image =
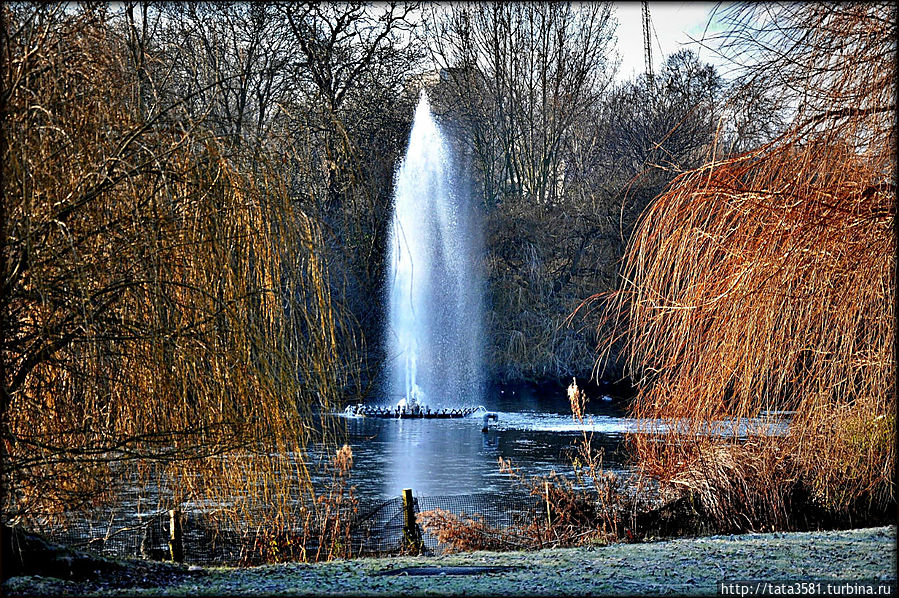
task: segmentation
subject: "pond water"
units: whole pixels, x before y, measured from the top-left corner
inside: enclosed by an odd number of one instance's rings
[[[628,416],[619,404],[598,398],[587,403],[584,420],[578,421],[572,414],[563,389],[553,394],[530,392],[525,389],[493,394],[479,402],[461,402],[457,407],[481,405],[499,418],[489,422],[487,431],[483,432],[483,411],[465,418],[430,419],[330,416],[346,426],[346,440],[352,449],[354,463],[347,483],[355,488],[355,496],[365,503],[376,503],[400,497],[404,488],[411,488],[416,497],[434,497],[511,493],[529,489],[518,479],[500,469],[499,458],[510,462],[521,478],[529,479],[556,473],[574,480],[573,461],[578,455],[586,434],[594,451],[602,453],[602,466],[605,471],[626,475],[633,467],[624,445],[627,433],[640,431],[642,422]],[[154,484],[147,486],[130,477],[112,510],[122,516],[138,515],[151,516],[168,508],[158,507],[168,494]],[[734,426],[723,421],[709,427],[709,434],[744,437],[749,429],[770,434],[784,434],[788,424],[787,414],[778,413]],[[318,467],[334,449],[315,443],[307,454],[314,485],[319,493],[328,491],[330,475]],[[185,511],[217,511],[223,503],[200,499],[181,503]],[[104,506],[99,519],[92,516],[87,519],[112,520]],[[661,428],[676,432],[679,423],[673,422]]]
[[[587,402],[584,422],[575,420],[563,391],[551,396],[530,393],[526,389],[497,394],[480,402],[489,411],[498,414],[498,421],[489,421],[488,432],[482,432],[482,414],[456,419],[403,419],[368,417],[344,417],[355,461],[350,480],[359,498],[377,500],[399,497],[404,488],[411,488],[418,497],[503,492],[523,489],[509,474],[500,471],[499,458],[507,459],[524,477],[541,476],[554,472],[573,478],[572,462],[586,432],[595,451],[601,450],[604,470],[621,474],[630,471],[631,465],[623,443],[626,433],[638,431],[641,421],[628,417],[621,407],[601,399]],[[709,424],[706,434],[744,437],[756,433],[779,435],[787,431],[789,413],[773,412],[760,418],[737,423],[723,421]],[[659,427],[676,433],[684,423],[672,421]]]
[[[495,393],[480,401],[461,401],[457,407],[481,405],[499,417],[483,432],[483,414],[457,419],[424,419],[329,416],[346,425],[347,441],[352,448],[354,464],[348,482],[355,487],[355,495],[386,534],[398,511],[380,508],[395,503],[405,488],[411,488],[416,497],[472,509],[493,508],[481,497],[497,494],[517,493],[529,489],[507,473],[500,471],[499,458],[508,460],[524,479],[556,473],[574,478],[572,462],[586,433],[594,450],[602,450],[604,470],[626,475],[632,468],[623,444],[627,432],[639,431],[641,421],[628,417],[620,406],[600,399],[587,403],[584,421],[574,419],[564,389],[556,393],[538,393],[523,390]],[[38,530],[61,542],[80,545],[102,538],[102,549],[110,554],[145,554],[145,540],[163,555],[168,532],[168,505],[163,504],[167,492],[153,484],[146,486],[133,479],[115,505],[101,505],[93,514],[76,513],[70,526]],[[201,500],[184,502],[180,506],[192,531],[185,534],[199,551],[193,558],[218,558],[215,551],[205,553],[207,526],[197,518],[201,512],[215,513],[224,505],[220,502]],[[779,413],[750,423],[755,430],[761,422],[768,433],[781,434],[786,430],[787,420]],[[732,426],[720,421],[709,428],[709,434],[744,434],[747,425]],[[319,493],[328,489],[327,473],[313,466],[311,472]],[[334,447],[312,446],[309,455],[318,464]],[[678,421],[665,427],[676,432]],[[390,520],[376,520],[383,515]]]
[[[592,444],[595,449],[603,448],[605,468],[620,471],[627,469],[626,458],[621,443],[624,433],[635,424],[621,410],[603,401],[590,403],[583,423],[574,420],[566,397],[537,397],[520,391],[471,404],[481,404],[498,415],[498,421],[489,421],[488,432],[482,432],[482,414],[456,419],[402,419],[366,417],[345,417],[354,460],[350,483],[356,486],[356,495],[365,499],[384,499],[398,497],[404,488],[411,488],[419,497],[512,491],[518,487],[509,475],[500,471],[498,458],[508,459],[524,476],[544,475],[553,471],[571,477],[571,463],[585,432],[592,433]]]

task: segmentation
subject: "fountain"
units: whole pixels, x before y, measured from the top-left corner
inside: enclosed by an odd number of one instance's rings
[[[479,262],[481,240],[475,211],[470,204],[466,185],[461,184],[462,177],[454,169],[448,145],[432,115],[426,93],[422,90],[415,113],[407,151],[395,177],[394,213],[390,231],[390,270],[387,289],[389,304],[388,348],[390,362],[386,393],[394,400],[400,398],[399,406],[422,410],[428,405],[437,408],[455,405],[481,396],[483,386],[482,361],[482,288]]]

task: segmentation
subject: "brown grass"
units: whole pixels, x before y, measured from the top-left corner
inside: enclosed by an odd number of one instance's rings
[[[299,499],[302,504],[281,504],[277,496],[267,501],[252,500],[246,503],[245,508],[260,510],[264,513],[235,513],[226,509],[219,511],[225,527],[240,526],[248,521],[257,523],[251,534],[252,544],[246,545],[245,564],[294,561],[315,562],[356,556],[351,538],[352,524],[358,511],[358,500],[355,495],[355,488],[348,483],[353,465],[352,449],[345,444],[326,462],[325,471],[329,477],[326,484],[318,493],[309,488],[308,494],[298,493],[296,488],[278,488],[276,492],[285,492],[295,500]],[[304,481],[301,476],[286,474],[296,482]],[[220,500],[234,500],[234,494],[222,496]],[[255,499],[256,495],[247,493]]]
[[[479,550],[512,550],[519,549],[527,543],[526,538],[521,538],[512,530],[492,527],[485,522],[483,516],[477,513],[469,515],[463,512],[459,515],[440,509],[435,509],[431,511],[423,511],[417,515],[417,521],[425,531],[434,535],[438,542],[447,552],[463,552]]]

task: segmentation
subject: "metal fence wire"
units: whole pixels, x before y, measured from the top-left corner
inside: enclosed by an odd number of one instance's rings
[[[128,557],[155,560],[171,560],[171,519],[169,511],[142,516],[111,515],[107,520],[78,520],[63,526],[37,530],[50,540],[68,546],[111,557]],[[180,517],[183,558],[184,562],[207,565],[234,565],[252,562],[250,549],[253,545],[253,539],[250,534],[215,528],[206,517],[194,512],[181,512]]]
[[[74,520],[67,525],[35,530],[57,543],[107,556],[165,560],[171,559],[172,522],[170,512],[164,511],[147,514],[128,514],[118,511],[104,516]],[[213,521],[201,512],[185,511],[178,513],[180,524],[180,541],[184,562],[201,565],[246,565],[261,563],[256,542],[265,537],[265,530],[234,530]],[[476,518],[492,528],[504,529],[532,520],[537,509],[541,508],[541,498],[523,493],[483,493],[463,495],[423,497],[413,497],[414,514],[439,509],[463,518]],[[366,556],[400,553],[405,549],[403,499],[397,498],[359,504],[355,516],[350,522],[350,548],[353,555]],[[440,554],[444,549],[435,536],[417,525],[425,553]],[[304,547],[308,554],[315,554],[318,549],[317,540],[309,539]]]

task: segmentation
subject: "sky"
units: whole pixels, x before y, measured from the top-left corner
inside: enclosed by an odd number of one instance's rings
[[[697,40],[702,39],[711,14],[718,3],[712,2],[649,2],[650,17],[653,26],[652,39],[652,59],[654,72],[658,72],[658,67],[666,57],[684,48],[690,48],[699,54],[700,59],[719,68],[719,74],[726,75],[727,64],[711,50],[691,41],[691,37]],[[621,59],[617,80],[622,81],[628,80],[645,71],[641,2],[614,2],[614,12],[619,24],[617,30],[617,46]],[[717,17],[705,33],[706,37],[721,31],[721,25]]]

